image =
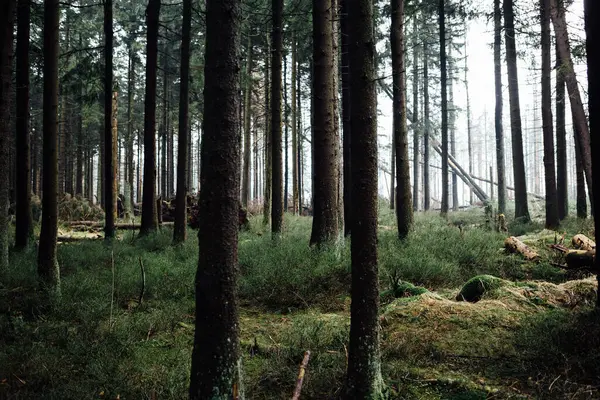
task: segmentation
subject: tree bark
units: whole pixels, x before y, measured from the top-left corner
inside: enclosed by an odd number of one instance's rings
[[[188,169],[188,144],[190,131],[189,128],[189,103],[190,47],[191,19],[192,9],[192,0],[183,0],[183,7],[182,36],[181,47],[181,55],[179,113],[178,151],[177,174],[177,189],[175,203],[176,211],[173,238],[175,244],[181,243],[186,240],[187,228],[187,197],[188,189],[187,185],[188,181],[187,177],[190,172]]]
[[[264,177],[263,220],[263,225],[268,225],[270,221],[272,202],[271,204],[272,192],[272,147],[271,126],[272,120],[270,99],[269,68],[270,61],[269,58],[269,53],[270,47],[267,40],[265,55],[264,87],[265,91],[265,108],[264,139]]]
[[[146,12],[147,34],[145,103],[144,110],[144,162],[142,212],[140,235],[147,235],[157,230],[158,222],[156,203],[156,143],[155,139],[156,119],[156,93],[157,71],[157,52],[158,30],[160,7],[160,0],[149,0]]]
[[[352,79],[351,87],[352,115],[354,132],[361,132],[352,137],[352,172],[353,176],[352,197],[354,207],[351,246],[352,280],[351,285],[351,320],[347,375],[344,397],[353,400],[382,398],[383,380],[381,374],[379,343],[379,325],[378,320],[379,296],[377,249],[377,202],[378,197],[377,128],[377,114],[375,80],[375,64],[373,56],[375,49],[373,22],[373,0],[357,0],[350,2],[348,21],[353,28],[350,32],[349,60]],[[401,1],[392,0],[392,18],[401,19],[403,15]]]
[[[282,93],[282,54],[283,40],[282,35],[283,13],[283,0],[272,0],[273,23],[272,30],[272,38],[271,103],[271,134],[272,142],[271,146],[272,154],[272,190],[271,227],[272,233],[275,237],[280,234],[282,229],[283,215],[283,180],[282,139],[282,124],[281,115],[282,101],[281,97]]]
[[[252,103],[252,75],[253,53],[252,36],[248,33],[246,72],[246,77],[244,99],[244,135],[243,158],[242,194],[242,205],[245,209],[248,207],[250,192],[250,165],[251,159],[250,155],[251,149],[251,125]]]
[[[454,79],[455,62],[452,53],[453,46],[452,33],[453,32],[449,31],[448,50],[448,101],[449,105],[448,114],[448,121],[449,136],[450,154],[452,157],[456,157],[456,108],[454,101]],[[458,175],[452,170],[452,181],[451,185],[452,191],[452,211],[458,211]]]
[[[504,142],[503,121],[502,75],[501,52],[502,39],[501,35],[502,27],[502,14],[500,0],[494,0],[494,65],[495,87],[495,128],[496,150],[497,177],[498,187],[498,213],[502,214],[506,214],[506,195],[507,191],[506,186],[505,157]]]
[[[579,148],[578,141],[577,125],[573,125],[575,145],[574,147],[575,151],[575,160],[576,182],[576,208],[577,218],[582,219],[586,219],[588,215],[587,212],[587,196],[586,191],[584,170],[580,147]]]
[[[298,202],[299,198],[298,187],[298,160],[297,156],[298,148],[298,137],[297,120],[298,122],[297,113],[297,101],[296,99],[299,94],[296,88],[296,82],[298,73],[297,68],[297,60],[298,56],[297,51],[297,40],[295,32],[292,32],[292,45],[291,53],[292,51],[291,92],[291,106],[292,122],[291,120],[292,130],[292,200],[293,214],[298,216],[299,206]]]
[[[44,10],[43,49],[44,55],[43,80],[43,129],[44,133],[43,154],[43,178],[42,219],[38,253],[38,274],[40,275],[45,292],[52,296],[60,296],[60,273],[56,250],[58,225],[58,134],[57,130],[58,90],[59,23],[59,0],[44,0]]]
[[[562,220],[566,218],[568,214],[568,189],[567,150],[565,116],[566,110],[565,83],[561,58],[556,48],[556,62],[557,66],[556,71],[556,144],[557,183],[557,190],[558,212],[559,219]]]
[[[430,122],[429,118],[430,114],[429,105],[429,65],[428,67],[429,57],[426,45],[424,40],[423,45],[423,90],[424,116],[423,114],[424,131],[423,174],[423,186],[424,210],[427,211],[430,209],[430,197],[431,199],[430,190]]]
[[[418,27],[418,15],[414,15],[413,18],[413,74],[412,80],[413,98],[413,117],[412,121],[413,135],[413,211],[419,211],[419,183],[420,175],[419,171],[420,155],[420,124],[418,110],[419,112],[419,76],[418,72],[419,68],[419,59],[420,53]]]
[[[312,164],[314,168],[313,220],[310,245],[321,245],[336,240],[338,233],[338,183],[338,154],[339,142],[334,129],[332,101],[334,96],[333,79],[334,70],[332,53],[333,49],[332,30],[332,0],[313,0],[313,137],[312,144],[313,152]]]
[[[116,179],[115,168],[116,170],[114,149],[113,144],[113,85],[113,20],[112,0],[104,0],[104,26],[105,42],[104,53],[105,57],[104,86],[104,135],[105,157],[104,161],[105,197],[105,238],[109,240],[115,237],[115,230],[114,226],[117,215],[115,183]]]
[[[202,180],[199,203],[199,259],[196,280],[196,312],[194,344],[192,355],[191,380],[189,393],[190,399],[228,400],[237,397],[240,390],[240,369],[238,312],[236,294],[238,259],[238,229],[240,184],[239,95],[239,65],[238,54],[241,19],[241,5],[239,0],[208,0],[206,6],[206,41],[204,103],[205,107],[204,132],[202,148]]]
[[[441,125],[442,135],[442,158],[441,162],[442,166],[442,188],[441,215],[445,217],[449,211],[448,174],[448,110],[447,87],[447,68],[446,45],[445,10],[445,0],[438,0],[439,29],[440,43],[440,58],[441,80],[441,117],[442,121]]]
[[[340,20],[341,42],[341,76],[342,98],[342,128],[343,134],[342,141],[343,171],[342,175],[343,179],[343,195],[344,227],[344,236],[347,237],[351,235],[352,221],[352,207],[351,194],[352,188],[351,161],[351,100],[350,96],[351,86],[351,77],[348,52],[350,44],[349,39],[351,32],[348,16],[349,8],[349,0],[340,0]],[[395,204],[392,198],[391,205]]]
[[[29,117],[29,50],[30,28],[30,0],[19,0],[17,12],[16,86],[16,160],[17,164],[16,169],[17,176],[16,183],[17,198],[16,209],[15,249],[25,249],[33,236],[33,224],[31,210],[31,171]],[[9,21],[9,27],[13,23]]]
[[[527,189],[523,147],[523,143],[519,97],[517,65],[517,57],[515,39],[513,0],[503,0],[503,4],[505,25],[506,60],[507,64],[509,95],[511,128],[513,159],[513,166],[515,193],[515,218],[525,222],[530,222],[530,217],[527,199]]]

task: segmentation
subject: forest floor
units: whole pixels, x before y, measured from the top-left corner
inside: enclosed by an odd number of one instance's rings
[[[382,297],[381,314],[382,371],[392,399],[600,399],[600,314],[594,310],[596,280],[582,273],[567,273],[552,265],[560,260],[547,247],[565,234],[566,242],[577,232],[594,238],[592,221],[567,220],[557,234],[543,230],[539,223],[521,224],[509,221],[509,234],[520,236],[542,255],[538,262],[529,262],[502,249],[507,234],[486,229],[483,209],[451,213],[447,222],[434,213],[417,214],[414,233],[403,244],[397,240],[392,213],[383,207],[380,213],[379,252]],[[62,302],[52,308],[41,303],[36,281],[36,251],[12,255],[10,276],[0,283],[0,399],[183,399],[187,394],[194,321],[194,279],[197,262],[197,238],[193,231],[184,246],[171,248],[171,231],[166,229],[155,236],[136,241],[129,231],[109,249],[101,240],[61,244],[58,253],[62,277]],[[251,231],[241,233],[239,247],[240,271],[239,291],[244,390],[248,399],[290,399],[304,350],[312,351],[301,399],[333,399],[340,391],[346,366],[349,325],[350,254],[347,241],[319,253],[308,248],[311,218],[285,216],[285,235],[276,247],[257,216],[251,220]],[[508,280],[474,304],[455,300],[464,282],[482,273]],[[145,291],[140,305],[141,264],[145,272]],[[389,294],[392,288],[400,289],[400,299]]]

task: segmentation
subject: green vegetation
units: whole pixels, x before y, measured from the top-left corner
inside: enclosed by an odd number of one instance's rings
[[[517,255],[508,255],[501,249],[505,235],[486,230],[483,211],[451,213],[449,222],[431,214],[417,215],[414,234],[400,244],[393,229],[393,215],[382,210],[379,241],[381,290],[395,293],[382,299],[382,369],[393,398],[404,399],[566,398],[585,399],[600,396],[600,355],[600,319],[592,307],[595,299],[595,279],[567,274],[552,266],[555,256],[544,248],[555,239],[552,234],[528,232],[527,242],[543,255],[539,263],[526,263]],[[50,308],[39,302],[36,275],[36,251],[12,254],[10,274],[0,285],[0,398],[88,399],[185,398],[187,391],[193,334],[194,280],[197,261],[197,239],[193,233],[183,246],[171,247],[171,232],[166,229],[153,236],[134,241],[128,232],[111,249],[98,240],[59,245],[63,300]],[[350,274],[349,245],[343,241],[334,247],[317,251],[309,249],[310,218],[285,216],[283,236],[276,247],[258,219],[251,219],[251,230],[240,234],[240,322],[246,396],[251,399],[290,398],[304,350],[312,353],[301,398],[326,399],[339,393],[346,367],[350,299],[348,293]],[[482,282],[481,275],[493,275],[494,290],[484,292],[476,303],[455,300],[466,282]],[[591,224],[568,219],[558,235],[568,241],[576,232],[590,234]],[[141,302],[141,263],[145,272],[145,291]]]

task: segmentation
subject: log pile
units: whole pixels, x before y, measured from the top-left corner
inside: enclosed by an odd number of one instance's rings
[[[576,249],[570,249],[563,245],[550,245],[551,248],[563,254],[564,254],[565,264],[553,264],[559,267],[568,270],[586,270],[593,273],[600,274],[600,271],[596,269],[595,261],[596,255],[596,246],[594,241],[582,234],[578,234],[573,237],[571,242]]]

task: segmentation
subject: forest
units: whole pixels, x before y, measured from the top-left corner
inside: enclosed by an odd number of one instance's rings
[[[600,190],[591,177],[600,175],[600,1],[594,0],[64,0],[0,0],[0,399],[358,399],[482,400],[487,399],[600,399],[600,262],[595,256]]]

